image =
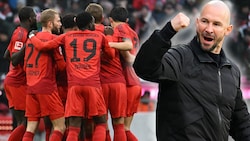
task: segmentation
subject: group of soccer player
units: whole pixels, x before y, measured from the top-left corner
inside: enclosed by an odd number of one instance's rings
[[[90,3],[83,12],[76,15],[72,14],[65,15],[61,20],[59,13],[52,9],[47,9],[42,11],[40,19],[42,27],[40,32],[35,33],[36,25],[36,15],[31,7],[24,7],[19,12],[20,25],[13,33],[11,41],[5,53],[5,58],[9,58],[11,62],[11,66],[4,83],[7,96],[9,102],[9,106],[13,111],[14,115],[18,122],[18,126],[14,129],[9,138],[9,141],[32,141],[40,120],[42,117],[44,119],[46,135],[46,141],[59,141],[61,140],[74,141],[82,140],[87,141],[111,141],[109,130],[107,123],[108,118],[112,118],[112,125],[114,132],[113,141],[137,141],[138,139],[131,133],[130,128],[134,114],[136,113],[141,94],[141,87],[140,82],[132,67],[133,62],[139,46],[139,39],[136,33],[132,30],[128,24],[128,13],[126,9],[122,7],[116,7],[111,10],[109,19],[112,26],[105,26],[102,24],[103,16],[103,9],[100,4]],[[64,33],[60,34],[61,25]],[[108,110],[111,116],[112,117],[108,117]]]

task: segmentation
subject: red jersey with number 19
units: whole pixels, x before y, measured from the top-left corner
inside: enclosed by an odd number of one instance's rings
[[[37,47],[49,49],[49,45],[56,46],[62,45],[65,47],[66,59],[66,68],[68,81],[68,85],[71,86],[77,85],[84,86],[89,86],[100,87],[100,75],[99,77],[100,69],[100,62],[101,50],[108,56],[111,58],[114,56],[113,49],[109,47],[108,42],[103,33],[96,31],[85,30],[83,31],[70,31],[57,37],[57,38],[45,44],[43,44],[36,39],[38,38],[33,37],[31,38],[32,42]]]
[[[10,65],[9,71],[7,75],[4,83],[11,86],[15,86],[26,85],[26,82],[25,73],[23,69],[23,66],[19,64],[17,66],[13,67],[11,62]],[[24,28],[19,26],[15,30],[12,35],[12,37],[7,49],[9,50],[10,54],[11,55],[16,52],[20,51],[21,49],[24,45],[27,39],[27,37],[28,31]]]
[[[68,79],[69,85],[74,85],[78,84],[83,85],[88,85],[93,86],[100,87],[100,75],[99,77],[100,69],[100,62],[101,50],[105,51],[109,49],[108,48],[112,49],[108,46],[108,42],[103,34],[98,31],[95,31],[85,30],[83,31],[74,31],[67,33],[67,36],[65,36],[65,47],[66,57],[67,67]]]
[[[63,56],[59,54],[59,52],[58,48],[53,49],[55,50],[47,51],[41,51],[37,50],[31,42],[29,39],[26,44],[25,55],[25,59],[24,65],[26,73],[27,83],[29,87],[28,88],[28,93],[35,94],[50,94],[56,89],[57,89],[55,73],[56,73],[56,61],[60,60],[64,61]],[[45,42],[51,40],[56,37],[56,36],[48,32],[40,32],[35,36],[38,38],[42,41]]]

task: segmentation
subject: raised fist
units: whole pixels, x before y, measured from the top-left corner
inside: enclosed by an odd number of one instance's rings
[[[179,13],[171,20],[171,24],[173,28],[175,31],[180,31],[178,30],[183,29],[185,28],[190,24],[190,20],[189,17],[188,17],[184,14],[180,12],[181,13]]]

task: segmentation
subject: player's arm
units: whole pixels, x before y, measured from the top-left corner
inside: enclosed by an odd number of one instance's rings
[[[18,40],[14,38],[12,40],[14,41],[10,43],[8,47],[8,49],[12,49],[8,51],[11,53],[10,55],[10,59],[13,66],[17,66],[19,64],[23,62],[23,60],[25,52],[25,44],[27,39],[26,36],[28,35],[24,35],[24,37],[20,39],[18,39]],[[22,34],[21,36],[23,36]],[[14,39],[16,40],[13,40]]]
[[[119,50],[131,50],[133,48],[133,44],[131,39],[127,38],[122,38],[122,42],[109,42],[110,47],[115,48]]]
[[[10,60],[10,50],[9,52],[8,47],[5,51],[4,56],[3,55],[4,59]]]
[[[31,41],[35,48],[39,50],[40,51],[46,51],[51,50],[57,48],[64,43],[62,43],[62,39],[63,39],[65,35],[63,34],[62,34],[58,36],[52,40],[45,42],[43,42],[39,39],[33,34],[29,35],[29,37]]]
[[[131,50],[133,47],[132,40],[128,38],[122,37],[121,37],[123,42],[113,42],[112,36],[114,33],[113,28],[109,26],[105,26],[104,33],[106,36],[106,38],[109,42],[109,46],[113,48],[115,48],[119,50]]]
[[[22,48],[20,48],[22,49],[17,52],[14,52],[11,57],[11,61],[13,66],[16,66],[23,61],[25,53],[25,49],[26,45],[24,44]]]
[[[60,47],[59,47],[53,50],[53,57],[56,63],[56,67],[58,71],[64,71],[66,67],[66,63],[65,63],[63,55],[60,49]]]

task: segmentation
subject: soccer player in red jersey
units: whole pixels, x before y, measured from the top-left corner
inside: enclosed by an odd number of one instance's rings
[[[58,71],[56,74],[57,85],[58,89],[59,95],[62,101],[64,106],[65,106],[67,97],[68,87],[67,80],[67,76],[66,69],[63,71]],[[64,16],[63,15],[62,22],[62,27],[63,33],[66,33],[70,31],[74,31],[79,30],[76,23],[76,15],[72,14],[68,14]],[[60,47],[60,53],[64,55],[64,58],[66,62],[65,53],[64,47]]]
[[[123,69],[120,60],[120,55],[119,50],[115,49],[115,58],[111,60],[108,58],[104,56],[102,58],[101,73],[100,73],[103,91],[104,91],[104,96],[106,104],[110,112],[112,120],[114,132],[114,140],[116,141],[117,140],[122,141],[126,140],[126,136],[124,126],[124,117],[126,117],[127,97],[126,82],[125,78],[123,74]],[[132,47],[132,41],[130,37],[125,34],[124,34],[122,39],[121,36],[116,36],[120,34],[118,29],[114,28],[114,33],[112,37],[113,42],[109,42],[110,47],[111,46],[117,46],[117,48],[131,49]],[[116,27],[115,23],[111,23],[111,26]],[[116,42],[121,42],[124,44],[120,44]],[[127,20],[127,17],[124,19]],[[117,14],[121,14],[123,13],[119,13]]]
[[[68,88],[67,77],[66,68],[65,71],[59,71],[56,73],[56,77],[58,90],[59,95],[63,103],[65,109],[65,107],[67,98]],[[72,14],[68,14],[62,17],[62,29],[63,33],[66,33],[70,31],[74,31],[79,30],[76,23],[76,15]],[[68,133],[68,127],[69,123],[68,118],[65,118],[66,130],[64,134],[63,141],[66,140]],[[61,51],[64,56],[65,61],[66,61],[65,50],[65,48],[64,47],[60,47]]]
[[[26,117],[28,118],[27,127],[26,131],[23,138],[23,141],[32,141],[41,117],[49,117],[53,125],[53,131],[49,139],[51,141],[57,141],[62,140],[63,135],[65,128],[64,109],[60,97],[59,98],[56,82],[56,69],[64,71],[65,67],[65,63],[63,57],[59,52],[59,48],[49,51],[40,51],[34,48],[34,46],[29,39],[27,40],[25,52],[24,69],[25,67],[28,89],[28,93],[26,99]],[[51,33],[53,32],[58,32],[61,26],[60,16],[57,11],[50,9],[42,11],[41,16],[42,32],[38,32],[37,36],[40,40],[45,41],[51,40],[57,36]]]
[[[95,129],[93,135],[93,141],[105,141],[106,131],[106,108],[102,92],[99,73],[100,71],[100,59],[101,55],[107,54],[111,59],[114,55],[110,50],[115,50],[108,46],[108,42],[103,34],[98,31],[90,31],[94,29],[94,19],[88,12],[84,12],[77,15],[76,22],[80,31],[70,31],[57,37],[57,38],[49,42],[44,43],[40,41],[32,35],[30,35],[32,42],[38,50],[49,50],[56,46],[62,45],[65,47],[66,59],[66,69],[67,73],[69,90],[68,91],[68,95],[66,103],[66,107],[65,116],[69,118],[69,131],[67,141],[78,141],[78,137],[82,120],[82,118],[93,118],[95,125]],[[103,54],[100,53],[103,51]]]
[[[137,50],[139,46],[139,40],[138,36],[135,31],[133,31],[127,23],[128,21],[128,13],[126,9],[122,7],[116,7],[114,8],[113,8],[110,14],[110,22],[113,28],[114,28],[114,32],[113,37],[119,42],[114,42],[110,43],[110,46],[116,48],[120,50],[121,57],[120,58],[123,70],[123,74],[124,74],[126,80],[127,92],[127,107],[125,121],[125,126],[127,141],[137,141],[138,139],[134,136],[130,130],[130,125],[131,125],[134,113],[136,113],[139,102],[140,102],[141,90],[140,80],[139,79],[135,73],[133,68],[132,65],[134,61]],[[130,42],[128,41],[132,41],[133,47],[131,50]],[[126,40],[128,40],[127,42],[126,44]]]
[[[91,14],[95,19],[95,30],[97,31],[101,31],[99,32],[104,33],[105,26],[102,24],[103,18],[103,7],[99,4],[95,3],[91,3],[86,7],[85,11]],[[84,129],[85,139],[87,141],[91,141],[92,139],[93,127],[94,127],[92,119],[85,119],[84,124],[82,128]],[[107,130],[106,135],[106,141],[111,141],[110,134],[109,135],[109,130]]]
[[[105,26],[102,23],[104,17],[103,14],[103,7],[99,4],[95,3],[91,3],[86,7],[85,11],[91,14],[95,19],[95,30],[104,33]]]
[[[18,14],[20,21],[20,26],[17,27],[13,33],[12,36],[11,40],[6,51],[5,55],[8,55],[4,57],[6,57],[10,58],[10,66],[9,71],[4,82],[4,87],[8,101],[9,105],[9,108],[13,110],[13,115],[17,122],[17,127],[14,129],[9,137],[8,141],[20,141],[22,138],[25,132],[27,123],[25,116],[26,96],[26,91],[27,87],[26,82],[25,73],[23,70],[24,45],[27,39],[28,32],[33,29],[37,29],[36,24],[36,15],[32,7],[25,7],[20,10]]]

